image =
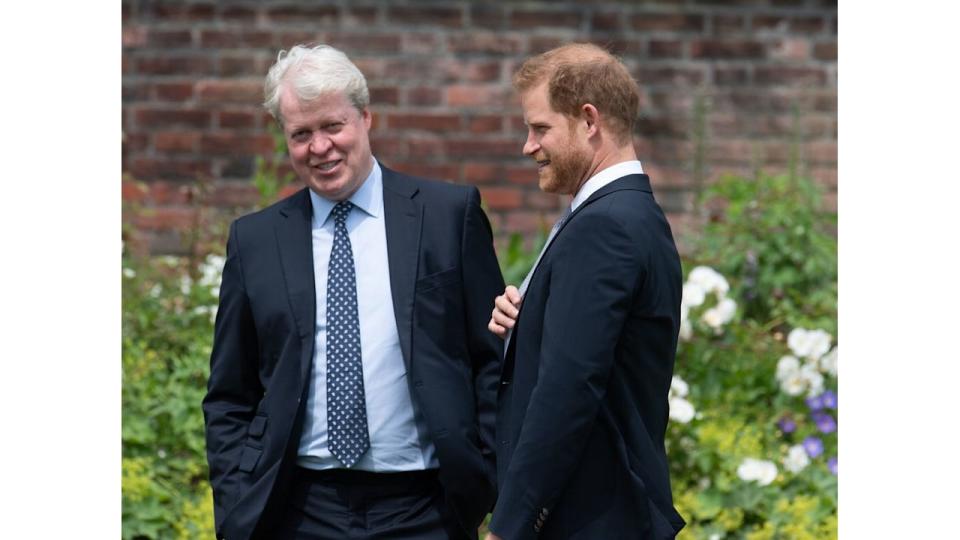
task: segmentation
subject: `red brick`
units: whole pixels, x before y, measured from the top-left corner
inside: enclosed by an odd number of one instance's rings
[[[562,212],[565,203],[564,199],[554,194],[542,192],[538,190],[533,190],[527,191],[525,195],[526,199],[525,206],[534,209]]]
[[[457,107],[486,106],[502,106],[511,105],[510,100],[512,95],[512,91],[505,87],[500,85],[454,85],[448,86],[445,90],[445,100],[448,105]]]
[[[147,42],[147,28],[140,26],[128,25],[122,27],[122,46],[126,48],[133,48],[145,46]]]
[[[262,48],[271,47],[273,44],[273,36],[270,32],[254,30],[203,30],[200,34],[200,46],[203,48],[234,48],[243,47]]]
[[[196,56],[171,56],[143,57],[137,59],[136,66],[136,71],[143,74],[152,75],[199,75],[211,73],[213,68],[213,64],[209,58]]]
[[[156,150],[164,152],[193,152],[197,150],[200,135],[195,132],[171,131],[160,131],[153,134],[153,145]]]
[[[369,89],[371,103],[375,106],[380,105],[395,105],[399,104],[399,89],[396,87],[375,87],[371,86]]]
[[[597,44],[601,46],[612,54],[620,57],[631,56],[640,56],[644,54],[643,42],[639,39],[628,38],[624,39],[611,39],[600,41]],[[565,43],[565,40],[553,38],[546,38],[549,42],[543,43],[538,39],[536,45],[531,45],[532,51],[542,52],[548,50]]]
[[[271,63],[276,57],[276,50],[281,49],[288,50],[298,44],[306,44],[323,42],[327,41],[322,33],[313,28],[308,29],[298,29],[282,30],[275,32],[271,39],[271,43],[268,48],[274,51],[272,54]]]
[[[713,33],[717,35],[731,35],[740,33],[744,31],[746,23],[746,17],[735,15],[718,14],[713,16]]]
[[[149,86],[145,84],[126,81],[122,81],[122,90],[121,97],[123,102],[126,103],[137,101],[146,101],[149,97]]]
[[[419,25],[428,25],[432,27],[439,27],[458,28],[463,26],[463,12],[460,7],[438,6],[389,6],[386,17],[390,24]]]
[[[341,15],[344,25],[350,24],[359,25],[369,25],[376,22],[379,9],[377,6],[353,6],[346,4]]]
[[[467,162],[463,164],[463,176],[464,180],[472,184],[483,184],[503,180],[505,176],[504,170],[502,166],[496,164],[483,162]]]
[[[256,58],[248,56],[242,56],[240,57],[221,57],[218,62],[219,75],[226,77],[241,76],[265,75],[265,71],[259,69]]]
[[[556,212],[556,215],[552,215],[539,211],[532,211],[516,210],[506,214],[503,224],[503,232],[509,233],[516,232],[524,234],[531,234],[543,231],[548,231],[556,220],[560,212]]]
[[[389,165],[395,170],[414,176],[445,181],[455,181],[459,180],[459,175],[456,167],[451,165],[425,164],[421,163],[400,162]]]
[[[811,177],[819,184],[831,191],[836,191],[838,185],[836,168],[815,168],[810,171]]]
[[[145,184],[127,178],[123,178],[121,186],[121,197],[123,202],[135,203],[139,203],[145,200],[147,193],[147,187]]]
[[[738,67],[720,68],[719,67],[715,69],[714,76],[714,82],[719,85],[731,86],[736,85],[743,85],[749,83],[749,73],[747,68]]]
[[[818,43],[814,45],[813,56],[819,60],[837,60],[837,42],[828,42],[826,43]]]
[[[503,117],[499,115],[478,115],[469,118],[467,121],[468,129],[471,133],[494,133],[502,131]]]
[[[795,33],[808,34],[820,32],[825,28],[824,19],[817,17],[789,17],[778,15],[754,15],[752,22],[752,26],[754,30],[771,30],[779,32],[783,32],[790,31]]]
[[[450,140],[446,142],[446,149],[449,157],[454,159],[462,157],[479,157],[487,159],[493,159],[499,157],[515,157],[520,155],[521,145],[512,140]]]
[[[223,6],[220,14],[221,18],[228,21],[241,22],[254,22],[257,16],[257,10],[251,7],[245,6]]]
[[[336,23],[339,15],[339,10],[337,6],[333,5],[281,5],[270,7],[267,11],[267,17],[274,22],[300,22],[309,21],[311,25],[327,25]]]
[[[211,115],[210,111],[198,110],[160,109],[141,109],[136,111],[135,115],[136,123],[141,127],[168,127],[179,126],[201,128],[208,127],[211,119]]]
[[[247,183],[241,183],[229,181],[224,181],[216,183],[206,202],[217,207],[250,207],[255,205],[260,199],[260,194],[254,185]],[[277,197],[278,200],[283,197]]]
[[[783,39],[771,47],[769,51],[768,57],[772,59],[794,61],[802,61],[808,59],[810,55],[810,44],[808,39]]]
[[[591,28],[595,31],[618,31],[622,30],[623,22],[624,18],[622,12],[618,11],[612,11],[608,12],[604,12],[594,13],[591,20]]]
[[[451,114],[442,114],[421,113],[417,114],[389,114],[387,117],[387,122],[390,129],[420,129],[440,132],[458,130],[461,122],[459,115]]]
[[[480,31],[461,35],[449,35],[448,48],[451,53],[477,53],[516,54],[524,52],[523,44],[519,37],[490,32]]]
[[[149,198],[152,204],[159,205],[184,205],[189,203],[193,197],[192,191],[196,187],[191,184],[185,184],[181,182],[174,182],[156,181],[149,184]]]
[[[485,202],[487,207],[494,210],[510,210],[522,207],[523,195],[523,191],[517,188],[501,187],[480,187],[481,199]]]
[[[685,32],[702,32],[704,27],[704,18],[702,15],[673,13],[669,14],[657,13],[646,13],[632,16],[630,20],[633,29],[641,32],[656,31]]]
[[[150,230],[172,229],[183,231],[189,230],[193,228],[198,218],[197,211],[191,208],[173,207],[166,207],[164,208],[152,208],[143,210],[134,217],[134,223],[138,228]]]
[[[211,175],[210,162],[198,160],[176,160],[168,158],[156,159],[152,158],[140,157],[133,160],[128,171],[135,178],[139,180],[153,180],[157,179],[172,180],[193,180]]]
[[[440,88],[430,87],[413,87],[405,89],[405,104],[415,106],[431,106],[440,105],[444,99]]]
[[[255,127],[258,114],[248,111],[225,111],[217,111],[218,123],[219,127],[223,128],[238,129],[251,128]]]
[[[723,40],[699,40],[691,42],[690,53],[693,58],[739,59],[746,58],[758,59],[764,57],[765,51],[763,44],[757,42],[747,41]]]
[[[422,136],[406,137],[409,156],[415,158],[437,159],[445,156],[445,144],[443,139],[435,135],[428,137]]]
[[[350,51],[351,56],[361,53],[395,53],[401,49],[401,39],[399,34],[372,34],[360,31],[355,33],[351,32],[332,32],[328,34],[328,42],[336,44],[339,49],[346,51]]]
[[[566,44],[570,40],[554,35],[536,36],[531,38],[529,44],[529,55],[539,54]],[[613,48],[609,40],[600,44],[608,47],[614,54],[622,54],[622,52]],[[627,41],[621,40],[613,40],[613,43],[627,43]]]
[[[813,142],[805,145],[804,151],[804,155],[810,162],[818,164],[835,164],[837,161],[837,146],[836,142]]]
[[[375,155],[381,159],[388,159],[389,156],[406,156],[408,146],[406,137],[391,135],[371,134],[371,147]]]
[[[688,85],[697,85],[704,81],[704,73],[699,69],[691,69],[676,67],[658,67],[656,68],[641,68],[637,77],[638,82],[642,85],[653,84]]]
[[[383,65],[383,77],[387,79],[406,81],[416,81],[421,83],[438,82],[443,78],[442,64],[438,67],[437,63],[423,61],[423,59],[411,56],[400,56],[386,61]]]
[[[531,159],[528,165],[520,166],[509,166],[505,168],[506,178],[509,183],[520,185],[530,185],[534,186],[538,185],[539,178],[534,161]],[[518,150],[517,156],[521,155]]]
[[[458,60],[446,64],[445,68],[448,76],[452,81],[481,82],[488,82],[499,81],[501,78],[501,63],[497,61],[472,61],[466,62]]]
[[[442,40],[442,36],[436,33],[420,32],[412,32],[405,32],[402,36],[402,51],[404,54],[423,55],[431,55],[441,47]]]
[[[151,46],[156,47],[168,48],[175,47],[188,47],[192,45],[192,32],[189,30],[164,30],[151,28],[148,34],[148,42]]]
[[[201,139],[201,152],[205,154],[232,156],[238,154],[248,154],[267,155],[273,152],[273,141],[270,135],[240,135],[229,133],[220,134],[204,134]]]
[[[153,90],[154,94],[159,101],[180,102],[190,100],[193,96],[193,84],[189,82],[164,82],[153,84]]]
[[[132,133],[124,132],[122,139],[123,152],[137,152],[145,150],[147,147],[149,136],[145,133]]]
[[[239,103],[252,105],[261,103],[263,98],[263,84],[261,80],[239,79],[223,79],[219,80],[204,80],[197,83],[197,93],[202,102],[222,104],[227,103]]]
[[[756,84],[784,84],[795,85],[810,84],[823,85],[826,81],[826,74],[822,69],[799,67],[769,67],[761,66],[756,68],[754,75]]]
[[[680,58],[683,54],[683,43],[679,41],[673,41],[651,40],[649,44],[649,55],[653,58]]]
[[[515,8],[511,14],[509,23],[512,28],[521,29],[541,29],[547,27],[554,27],[569,28],[578,30],[581,22],[581,15],[579,10],[555,10]]]

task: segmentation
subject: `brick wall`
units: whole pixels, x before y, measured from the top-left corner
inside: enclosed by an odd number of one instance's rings
[[[726,172],[749,174],[759,166],[771,171],[786,170],[794,149],[799,152],[801,170],[827,187],[827,206],[836,209],[837,2],[805,0],[662,0],[645,2],[491,1],[196,1],[174,2],[123,0],[122,104],[125,223],[152,252],[182,252],[196,231],[249,211],[259,198],[251,181],[257,156],[271,157],[274,143],[267,129],[272,120],[260,107],[262,78],[279,50],[306,41],[330,43],[347,53],[367,76],[375,124],[371,134],[374,155],[396,170],[479,186],[497,234],[532,231],[552,221],[563,202],[537,191],[535,167],[520,154],[526,131],[509,83],[511,73],[527,57],[573,39],[603,44],[622,57],[642,87],[641,119],[635,137],[636,148],[677,235],[692,228],[692,195],[700,177],[708,180]],[[222,234],[211,240],[222,245]]]

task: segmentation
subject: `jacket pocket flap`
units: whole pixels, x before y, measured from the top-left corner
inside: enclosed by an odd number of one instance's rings
[[[265,431],[265,427],[267,422],[267,416],[255,416],[249,427],[248,432],[249,436],[258,437],[262,436]]]
[[[428,275],[421,278],[417,281],[416,290],[420,292],[440,287],[449,284],[459,282],[460,278],[460,267],[455,267],[450,269]]]
[[[262,450],[248,446],[244,446],[240,459],[239,465],[238,467],[240,471],[249,472],[253,471],[262,454]]]

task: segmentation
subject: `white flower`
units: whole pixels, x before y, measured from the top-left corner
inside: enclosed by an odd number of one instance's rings
[[[837,377],[837,347],[834,347],[831,351],[820,359],[819,367],[822,372],[828,373],[832,376]]]
[[[824,389],[824,380],[823,375],[819,372],[816,361],[812,361],[804,364],[799,371],[799,374],[809,388],[808,397],[812,397],[821,394]]]
[[[153,298],[158,298],[160,295],[162,291],[162,286],[158,283],[157,282],[148,292],[149,296]]]
[[[799,396],[808,386],[808,380],[802,376],[801,372],[798,370],[788,374],[785,378],[781,380],[781,389],[790,396]]]
[[[131,268],[123,268],[122,272],[124,277],[129,278],[134,278],[136,275],[136,271]]]
[[[797,473],[805,468],[810,462],[809,458],[806,451],[802,445],[793,445],[788,451],[787,455],[783,461],[785,468],[791,472]]]
[[[708,540],[721,540],[724,536],[719,533],[712,533],[708,538]]]
[[[697,266],[689,274],[687,282],[699,285],[706,293],[713,292],[720,298],[726,295],[729,289],[729,285],[724,277],[713,269],[705,266]]]
[[[225,262],[225,257],[218,255],[210,254],[200,266],[201,275],[199,282],[201,285],[211,287],[218,287]]]
[[[821,329],[811,330],[806,330],[802,328],[794,328],[788,336],[788,345],[794,354],[799,357],[816,360],[823,356],[830,348],[831,336],[825,331]]]
[[[689,319],[683,318],[681,321],[679,332],[679,338],[685,341],[689,341],[692,337],[693,329]]]
[[[770,461],[751,458],[745,458],[737,470],[738,476],[745,481],[754,481],[763,486],[769,485],[775,480],[778,471],[776,465]]]
[[[192,282],[191,278],[187,275],[183,275],[180,279],[180,291],[184,296],[189,295],[191,288]]]
[[[670,419],[682,423],[689,423],[694,418],[695,410],[692,404],[683,398],[677,397],[669,399],[669,415]]]
[[[689,389],[688,385],[680,376],[674,375],[671,381],[671,386],[669,392],[669,397],[685,397],[688,393]]]
[[[736,310],[736,303],[732,299],[724,298],[715,306],[707,310],[701,318],[704,323],[718,331],[723,325],[731,320],[735,314]]]
[[[799,371],[800,365],[799,360],[793,356],[789,355],[785,355],[778,361],[776,375],[777,380],[782,383],[786,378]]]
[[[694,307],[701,305],[706,300],[706,292],[700,284],[689,281],[683,285],[681,302],[683,306]]]

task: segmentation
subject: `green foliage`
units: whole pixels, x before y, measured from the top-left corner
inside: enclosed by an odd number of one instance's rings
[[[509,238],[505,248],[500,251],[498,257],[505,284],[519,286],[534,263],[547,238],[547,232],[541,229],[535,236],[529,249],[525,249],[522,235],[514,232]]]
[[[137,259],[126,256],[123,262],[122,373],[122,537],[126,539],[143,538],[162,539],[213,538],[212,498],[207,475],[201,404],[209,371],[208,366],[221,258],[211,256],[195,271],[189,259],[169,258]]]
[[[756,179],[726,177],[705,192],[705,201],[715,214],[692,243],[693,255],[683,262],[687,277],[684,300],[689,333],[679,343],[675,373],[690,387],[687,393],[671,396],[671,410],[677,397],[687,401],[698,412],[685,422],[674,419],[669,425],[667,445],[676,504],[689,525],[681,532],[681,539],[813,539],[837,537],[837,481],[826,461],[837,456],[837,432],[821,433],[804,398],[821,393],[812,382],[792,396],[778,376],[778,363],[782,357],[797,355],[812,379],[820,378],[822,391],[837,392],[835,371],[830,372],[822,352],[808,353],[789,341],[787,334],[798,328],[817,328],[836,334],[836,242],[830,231],[835,218],[820,211],[820,194],[810,180],[762,174]],[[697,281],[690,276],[698,265],[710,266],[725,277],[730,286],[726,296],[737,303],[732,318],[720,325],[710,325],[707,313],[717,305],[724,294],[709,294],[700,305],[686,287]],[[823,452],[805,466],[789,469],[788,451],[810,437],[822,442]],[[737,472],[747,459],[765,460],[777,468],[769,483],[745,479]],[[797,427],[788,434],[777,422],[789,418]],[[836,419],[835,406],[820,412]]]
[[[734,276],[734,290],[746,318],[759,321],[775,321],[793,326],[818,326],[834,332],[837,291],[836,240],[831,233],[836,218],[821,211],[822,193],[812,181],[788,176],[771,176],[760,173],[754,180],[727,176],[704,193],[705,204],[713,209],[711,218],[693,244],[694,262],[711,266],[727,276]]]
[[[259,155],[255,159],[255,172],[252,180],[260,195],[259,206],[264,207],[277,200],[278,195],[283,187],[293,182],[295,175],[291,172],[280,174],[280,165],[283,161],[282,157],[286,155],[286,145],[284,135],[280,128],[275,124],[270,123],[269,130],[274,142],[274,155],[268,160]]]

